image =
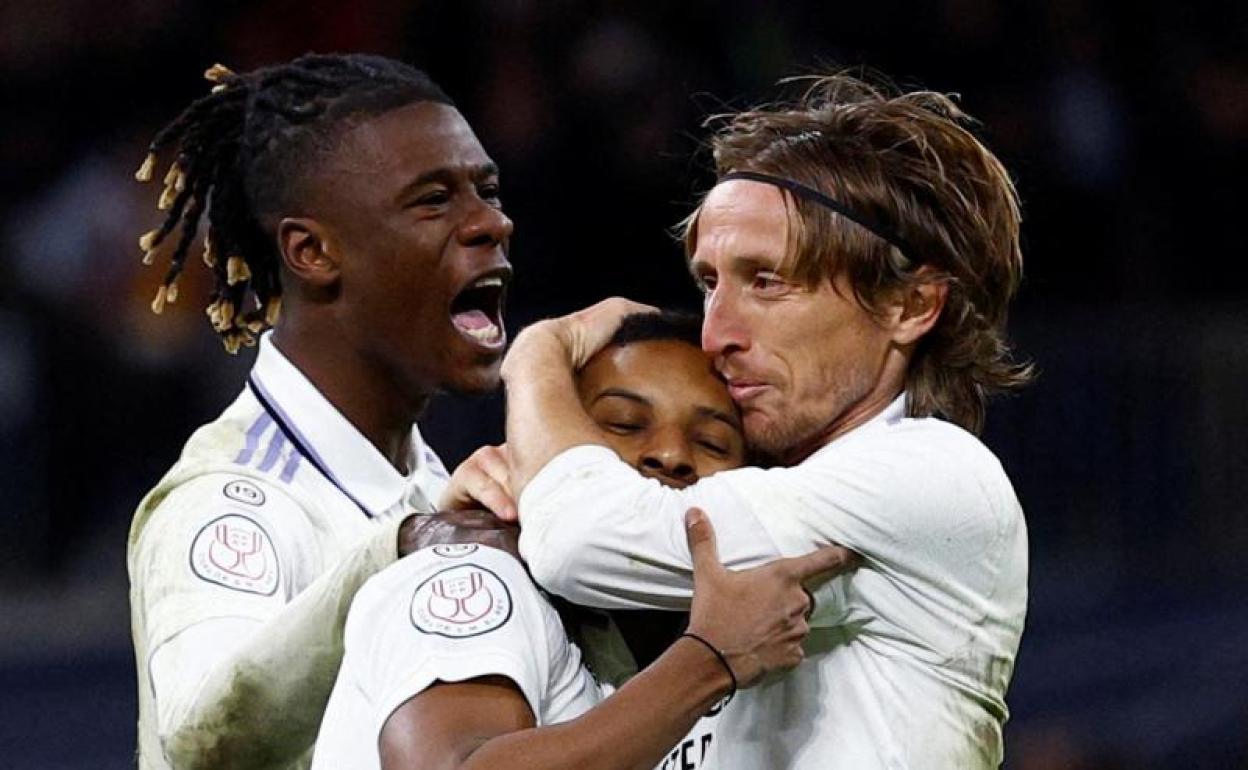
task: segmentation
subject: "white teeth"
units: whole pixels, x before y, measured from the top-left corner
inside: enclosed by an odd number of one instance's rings
[[[477,340],[484,343],[491,342],[499,338],[500,330],[494,323],[489,325],[478,329],[465,329],[465,333]]]
[[[470,288],[502,287],[503,283],[502,278],[495,276],[490,277],[484,277],[472,283]]]

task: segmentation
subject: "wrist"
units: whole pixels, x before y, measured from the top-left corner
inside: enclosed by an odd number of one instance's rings
[[[686,660],[682,666],[682,670],[690,685],[702,699],[698,706],[704,710],[709,710],[715,705],[730,699],[734,696],[737,689],[736,677],[727,661],[719,651],[704,638],[696,634],[684,633],[672,645],[673,649],[679,650]]]
[[[501,366],[500,375],[504,382],[518,382],[529,378],[535,370],[543,370],[553,366],[570,367],[570,355],[566,338],[560,319],[547,319],[528,326],[516,337]]]

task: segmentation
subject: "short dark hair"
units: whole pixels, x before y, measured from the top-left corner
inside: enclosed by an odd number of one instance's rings
[[[272,231],[279,216],[298,202],[313,161],[334,149],[349,120],[380,115],[410,103],[433,102],[453,106],[453,102],[426,74],[406,64],[373,54],[308,54],[286,63],[237,74],[218,64],[204,74],[215,85],[210,94],[196,100],[156,135],[136,179],[149,181],[161,151],[176,146],[176,155],[166,175],[159,208],[169,212],[161,226],[139,239],[148,264],[162,241],[181,225],[181,231],[165,278],[151,307],[157,313],[177,296],[176,281],[205,210],[209,220],[203,257],[216,279],[207,313],[229,352],[236,352],[241,344],[254,344],[256,333],[275,323],[280,307],[280,258]],[[257,309],[242,313],[248,289],[256,297]]]
[[[695,314],[674,310],[660,310],[656,312],[643,312],[630,315],[624,318],[616,332],[609,341],[608,345],[623,346],[638,342],[672,340],[683,342],[701,349],[701,318]]]

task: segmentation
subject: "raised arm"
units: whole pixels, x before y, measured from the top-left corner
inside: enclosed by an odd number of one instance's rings
[[[599,768],[603,770],[652,768],[693,726],[695,722],[734,687],[751,687],[766,673],[790,669],[802,659],[801,643],[809,629],[804,616],[810,606],[801,581],[839,565],[838,555],[823,550],[798,559],[787,559],[756,570],[732,573],[720,565],[711,524],[699,511],[688,513],[687,540],[693,562],[696,587],[689,632],[699,638],[682,637],[656,661],[606,700],[570,722],[538,727],[532,709],[516,684],[504,676],[486,676],[460,683],[434,685],[404,703],[385,721],[380,742],[383,770],[526,770],[530,768]]]

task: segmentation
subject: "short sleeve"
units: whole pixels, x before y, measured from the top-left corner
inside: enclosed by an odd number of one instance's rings
[[[263,621],[279,611],[319,570],[320,556],[304,511],[282,490],[257,478],[218,473],[201,475],[175,488],[160,502],[131,546],[130,563],[133,599],[142,618],[149,651],[153,652],[164,642],[196,622],[218,618],[240,618]]]
[[[358,592],[347,621],[343,675],[354,678],[373,714],[368,728],[376,737],[392,711],[436,682],[457,682],[490,675],[506,676],[521,690],[540,724],[547,699],[553,668],[548,629],[559,620],[518,561],[502,551],[474,544],[433,546],[405,557],[375,576]]]

